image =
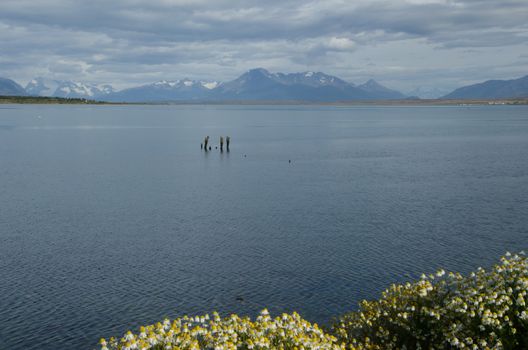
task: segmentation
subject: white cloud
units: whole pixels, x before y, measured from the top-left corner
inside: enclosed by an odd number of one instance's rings
[[[184,1],[162,0],[141,1],[137,0],[91,1],[57,0],[3,0],[0,15],[0,75],[14,78],[23,84],[38,74],[55,78],[111,83],[121,87],[167,78],[174,79],[186,77],[208,80],[230,80],[249,68],[263,67],[276,71],[323,71],[356,82],[372,77],[402,89],[434,84],[455,87],[465,82],[525,75],[528,70],[528,63],[518,57],[528,51],[528,4],[525,0],[483,1],[463,0],[368,0],[348,1],[344,0],[312,1],[290,0],[261,2],[254,0]]]
[[[332,37],[326,46],[330,49],[341,51],[345,51],[354,49],[355,47],[355,43],[351,40],[347,38],[344,38]]]

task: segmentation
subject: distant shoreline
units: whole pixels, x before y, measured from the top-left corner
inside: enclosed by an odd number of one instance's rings
[[[460,106],[483,105],[528,105],[528,98],[504,99],[470,99],[466,100],[460,99],[411,99],[389,100],[353,100],[326,102],[322,101],[273,100],[228,100],[224,101],[204,100],[178,101],[154,102],[109,102],[76,98],[45,97],[29,96],[0,96],[0,104],[63,104],[86,105],[298,105],[331,106],[428,106]]]
[[[0,96],[0,104],[107,104],[109,103],[99,101],[76,98],[45,97],[35,96]]]

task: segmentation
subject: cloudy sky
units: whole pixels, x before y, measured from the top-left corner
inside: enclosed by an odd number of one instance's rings
[[[119,88],[166,79],[188,78],[211,80],[231,80],[250,68],[263,67],[275,72],[322,71],[358,84],[372,77],[390,87],[408,91],[416,87],[450,89],[463,85],[490,79],[513,78],[528,75],[528,0],[327,0],[323,1],[271,0],[262,1],[214,0],[90,0],[0,0],[0,76],[11,78],[24,85],[35,76],[99,83],[109,83]]]

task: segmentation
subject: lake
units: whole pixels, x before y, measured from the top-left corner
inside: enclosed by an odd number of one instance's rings
[[[466,273],[480,266],[490,267],[507,251],[517,252],[528,247],[528,106],[419,107],[215,106],[122,106],[0,105],[0,349],[94,349],[100,337],[120,336],[127,330],[168,318],[214,311],[254,315],[266,306],[274,314],[296,310],[306,319],[324,324],[339,314],[356,309],[359,300],[376,298],[389,284],[405,281],[442,268]],[[231,152],[215,150],[220,136],[231,136]],[[199,145],[207,134],[214,149],[204,153]]]

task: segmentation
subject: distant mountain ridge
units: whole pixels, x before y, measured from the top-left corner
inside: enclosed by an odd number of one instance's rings
[[[489,80],[482,83],[475,84],[459,88],[441,98],[445,99],[490,99],[513,98],[517,98],[528,97],[528,75],[521,78],[509,80]]]
[[[201,100],[207,98],[211,90],[216,88],[219,84],[218,82],[199,81],[187,79],[182,80],[168,81],[165,80],[154,83],[126,89],[103,96],[102,99],[106,101],[117,102],[161,102],[183,100]]]
[[[314,101],[329,102],[333,101],[348,100],[399,99],[406,96],[397,91],[389,89],[373,81],[368,82],[360,86],[356,86],[341,79],[321,72],[283,73],[272,73],[262,68],[257,68],[249,70],[234,80],[225,83],[197,81],[187,79],[170,82],[164,81],[123,90],[102,97],[104,101],[123,102],[151,102],[190,101],[195,100],[206,101],[283,100]]]
[[[41,77],[33,78],[26,86],[25,89],[26,93],[32,96],[63,97],[61,98],[79,98],[98,99],[104,96],[115,92],[112,86],[107,84],[103,85],[89,84],[78,82],[46,79]]]
[[[184,79],[171,81],[165,80],[117,91],[111,85],[107,85],[48,79],[40,77],[31,80],[24,88],[11,79],[0,78],[0,95],[11,96],[39,96],[89,99],[112,102],[160,102],[183,101],[283,101],[332,102],[352,100],[380,100],[403,99],[413,96],[424,98],[438,98],[442,90],[436,88],[416,89],[406,95],[400,92],[386,87],[371,79],[363,84],[357,85],[325,73],[308,71],[297,73],[272,73],[261,67],[247,71],[234,80],[225,82]],[[528,75],[521,78],[508,80],[492,80],[459,88],[448,94],[443,95],[440,99],[491,99],[524,98],[528,97]]]
[[[0,95],[5,96],[24,96],[27,94],[24,88],[14,81],[10,79],[4,78],[0,78]]]
[[[246,72],[234,80],[222,83],[215,81],[201,81],[186,79],[170,81],[165,80],[117,91],[111,85],[100,85],[69,81],[47,79],[42,77],[33,78],[24,88],[10,80],[11,84],[2,84],[11,87],[3,94],[74,98],[92,99],[111,102],[160,102],[183,101],[209,101],[278,100],[315,101],[326,102],[352,100],[397,99],[405,98],[404,94],[387,88],[372,80],[358,86],[333,76],[321,72],[281,73],[272,73],[262,68],[256,68]]]
[[[376,98],[383,99],[401,99],[407,97],[398,91],[390,89],[380,84],[371,78],[370,80],[363,84],[357,87],[372,94],[376,94]]]

